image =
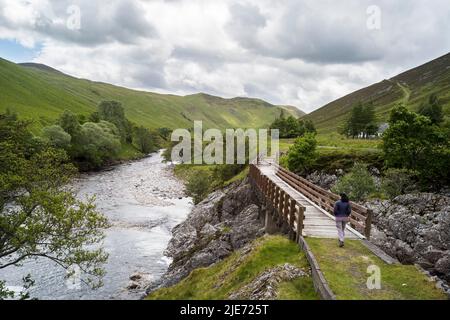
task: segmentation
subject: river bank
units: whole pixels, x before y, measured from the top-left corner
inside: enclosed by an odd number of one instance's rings
[[[167,269],[171,260],[163,254],[172,235],[171,229],[186,219],[192,207],[191,199],[184,195],[184,185],[173,174],[173,166],[164,162],[160,151],[140,160],[114,166],[99,172],[83,173],[73,182],[72,187],[82,199],[96,194],[96,204],[99,211],[105,214],[112,226],[105,232],[106,236],[103,245],[109,256],[105,269],[107,273],[104,279],[104,286],[97,290],[92,290],[81,283],[69,283],[64,279],[65,271],[47,260],[40,259],[27,261],[23,266],[1,271],[0,278],[6,280],[8,285],[13,288],[21,285],[21,277],[30,273],[37,284],[30,291],[31,297],[42,299],[140,299],[148,282],[159,278]]]

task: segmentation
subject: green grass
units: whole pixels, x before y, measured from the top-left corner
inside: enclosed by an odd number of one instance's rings
[[[199,94],[182,97],[173,95],[166,95],[133,90],[115,86],[109,84],[74,78],[58,72],[46,70],[38,67],[25,67],[0,59],[0,112],[4,112],[8,108],[17,112],[21,117],[35,120],[34,128],[37,130],[54,122],[65,109],[70,110],[77,114],[88,115],[96,110],[97,105],[103,100],[115,100],[123,103],[127,118],[135,123],[152,129],[161,127],[176,128],[192,128],[194,120],[203,120],[205,128],[259,128],[267,126],[286,109],[272,105],[262,100],[245,98],[225,99],[204,94]]]
[[[316,138],[318,145],[318,150],[325,153],[330,150],[335,150],[350,151],[354,150],[358,151],[379,152],[382,141],[381,139],[354,139],[348,138],[337,133],[331,133],[329,134],[318,134]],[[295,141],[295,139],[280,139],[280,152],[287,152],[292,145]]]
[[[117,160],[133,160],[142,158],[144,155],[137,149],[132,145],[130,144],[122,144],[119,153],[117,157]]]
[[[359,241],[346,241],[346,248],[338,248],[336,240],[308,238],[307,242],[311,248],[332,290],[336,295],[338,299],[346,300],[431,300],[446,299],[446,295],[440,290],[435,287],[435,283],[432,282],[414,266],[398,265],[388,265],[374,255]],[[381,290],[368,290],[366,283],[369,276],[366,269],[371,265],[375,265],[381,268]]]
[[[213,165],[204,165],[184,164],[179,164],[175,166],[174,172],[176,176],[177,177],[182,180],[187,181],[188,181],[190,177],[196,174],[201,171],[206,172],[212,176],[212,170],[213,170],[215,166]]]
[[[153,300],[223,300],[228,298],[230,294],[240,289],[249,283],[259,275],[266,270],[288,263],[303,269],[309,268],[306,258],[299,248],[296,244],[281,236],[266,236],[255,241],[253,249],[248,256],[240,260],[241,252],[237,251],[224,260],[208,268],[196,269],[185,279],[173,287],[161,289],[149,295],[146,299]],[[311,277],[307,277],[291,282],[287,282],[280,284],[279,293],[279,299],[318,299],[314,291]]]

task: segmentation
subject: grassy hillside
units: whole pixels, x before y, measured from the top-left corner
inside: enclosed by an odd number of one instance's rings
[[[310,119],[315,123],[319,133],[326,133],[336,132],[338,127],[343,124],[348,117],[353,105],[360,101],[365,102],[373,101],[376,109],[376,113],[380,122],[385,122],[388,118],[390,110],[397,104],[403,102],[410,110],[417,111],[421,103],[427,99],[433,93],[437,94],[444,106],[444,110],[447,115],[450,115],[450,54],[441,57],[423,65],[408,71],[388,80],[384,80],[378,83],[350,94],[330,103],[319,109],[305,116],[305,119]]]
[[[244,128],[255,127],[264,127],[270,124],[285,108],[275,106],[258,99],[243,98],[225,99],[204,94],[189,95],[184,97],[172,95],[166,95],[132,90],[103,83],[80,79],[69,76],[49,67],[36,64],[25,64],[19,65],[0,59],[0,112],[4,111],[9,108],[19,113],[21,117],[37,119],[36,127],[41,127],[52,123],[65,108],[76,113],[87,115],[95,110],[99,102],[103,100],[116,100],[122,102],[125,108],[127,117],[133,122],[151,128],[163,127],[176,128],[191,128],[194,120],[204,120],[204,127],[211,127],[223,129],[240,127]],[[289,109],[290,113],[296,114],[293,109]]]

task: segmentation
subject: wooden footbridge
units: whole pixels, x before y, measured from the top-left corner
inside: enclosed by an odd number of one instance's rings
[[[264,217],[266,232],[271,233],[281,232],[289,234],[292,240],[296,241],[304,252],[311,268],[311,273],[315,289],[322,299],[329,300],[335,300],[346,296],[348,292],[356,293],[365,299],[380,299],[376,291],[366,289],[367,285],[367,279],[356,271],[355,274],[356,282],[349,281],[344,291],[335,281],[330,285],[325,274],[339,272],[344,277],[352,272],[343,261],[355,259],[355,263],[362,263],[373,264],[376,256],[382,260],[377,262],[383,270],[388,270],[388,265],[396,265],[396,268],[402,268],[398,261],[388,255],[369,241],[371,231],[372,211],[352,202],[352,214],[350,218],[350,223],[346,231],[346,238],[353,240],[349,250],[344,249],[340,250],[331,249],[331,254],[327,255],[326,251],[317,251],[317,247],[311,248],[310,243],[329,243],[329,239],[338,239],[337,230],[333,214],[334,204],[340,197],[277,165],[274,160],[266,159],[261,162],[259,158],[256,162],[250,165],[250,180],[257,192],[262,204],[261,212]],[[425,275],[423,270],[419,266],[415,273],[406,267],[405,271],[410,272],[414,279],[421,279],[419,289],[406,296],[404,290],[405,283],[401,288],[393,282],[383,288],[385,293],[404,298],[421,298],[421,293],[416,296],[414,292],[420,293],[422,289],[427,289],[431,298],[446,298],[440,282],[436,283]],[[418,283],[406,277],[403,281],[408,282],[412,287]],[[325,259],[331,260],[335,264],[331,268],[329,262],[321,266],[318,262],[324,263]],[[363,266],[355,266],[356,270]],[[363,276],[365,270],[361,269]],[[338,291],[334,293],[333,288]]]
[[[250,177],[262,196],[264,205],[263,210],[266,217],[266,228],[270,228],[270,224],[274,223],[278,227],[286,229],[293,239],[298,241],[300,237],[337,238],[337,230],[333,210],[335,202],[339,199],[339,196],[328,191],[289,171],[279,166],[272,159],[266,159],[250,165]],[[346,231],[346,239],[370,239],[372,211],[352,202],[352,214],[350,218],[350,223]]]

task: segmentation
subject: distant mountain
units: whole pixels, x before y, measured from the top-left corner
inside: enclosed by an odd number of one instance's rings
[[[277,106],[283,109],[289,113],[287,114],[291,114],[295,117],[299,118],[305,116],[306,114],[305,112],[294,106],[284,105]]]
[[[35,119],[35,127],[39,128],[53,123],[58,116],[66,109],[70,110],[77,114],[88,115],[96,110],[97,105],[103,100],[115,100],[123,103],[127,117],[135,123],[151,128],[165,127],[172,128],[192,128],[194,120],[203,120],[205,127],[222,129],[229,128],[259,128],[266,127],[286,109],[258,99],[242,98],[226,99],[205,94],[198,94],[186,96],[167,95],[133,90],[104,83],[75,78],[45,65],[32,63],[16,64],[0,58],[0,112],[9,108],[17,112],[22,117]],[[297,116],[297,110],[288,110],[290,114]]]
[[[427,99],[432,94],[437,94],[443,106],[446,114],[450,116],[450,53],[406,72],[388,80],[384,80],[378,83],[357,91],[332,102],[317,110],[303,117],[312,120],[316,125],[320,133],[326,133],[335,132],[339,126],[343,124],[348,117],[353,106],[360,101],[365,102],[373,101],[379,121],[383,122],[387,121],[391,109],[399,103],[404,103],[410,110],[417,111],[421,103]]]

